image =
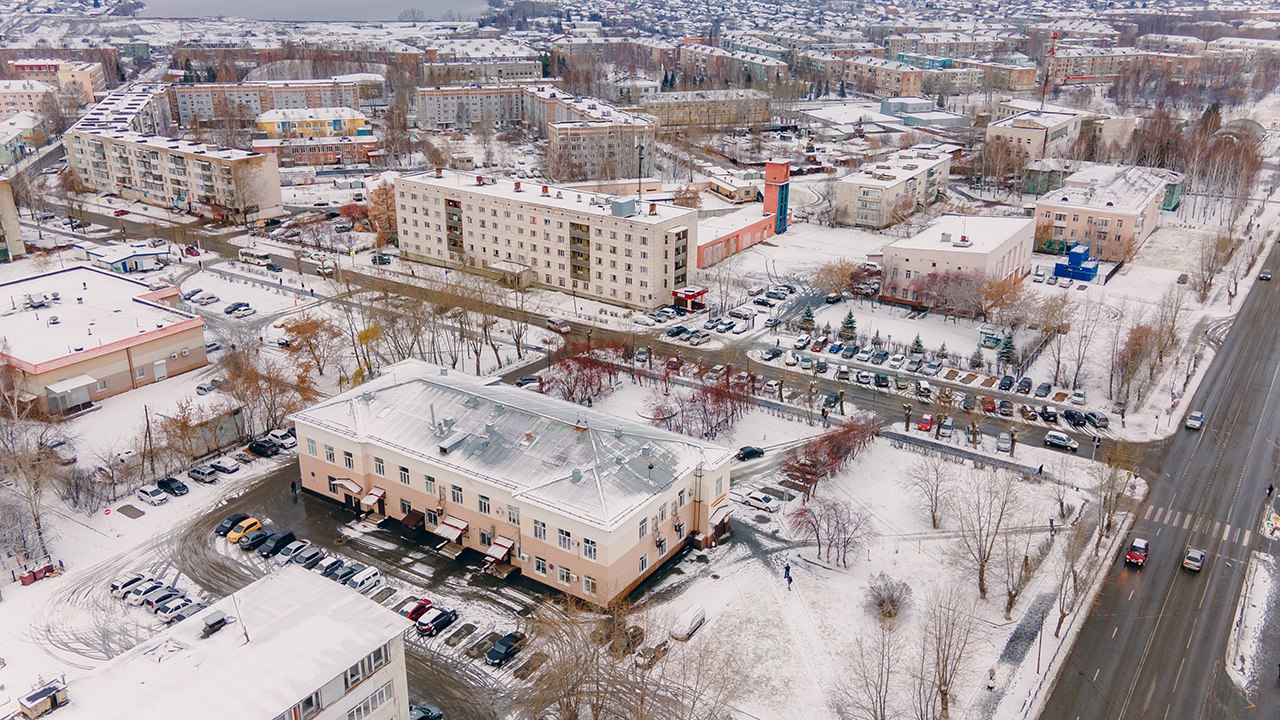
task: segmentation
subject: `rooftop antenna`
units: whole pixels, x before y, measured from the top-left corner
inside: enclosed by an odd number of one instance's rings
[[[232,593],[231,597],[236,614],[236,618],[242,629],[243,636],[246,644],[250,643],[250,637],[247,628],[247,624],[239,608],[239,604],[238,599],[234,593]]]

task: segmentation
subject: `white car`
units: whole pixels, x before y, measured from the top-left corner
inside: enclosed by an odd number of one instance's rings
[[[781,386],[780,382],[776,380],[770,380],[763,385],[761,392],[765,395],[777,395]]]
[[[657,323],[653,319],[646,315],[640,314],[634,314],[631,319],[633,323],[643,326],[653,326]]]
[[[751,507],[771,513],[776,511],[781,508],[781,503],[775,496],[756,490],[746,494],[744,498],[744,502]]]
[[[794,340],[792,347],[797,350],[801,350],[806,348],[810,345],[811,339],[809,335],[803,335]]]
[[[196,386],[196,391],[197,395],[205,395],[213,392],[217,389],[211,384],[207,383],[201,383]]]
[[[1202,411],[1196,411],[1189,414],[1186,419],[1184,424],[1187,429],[1196,430],[1202,430],[1204,423],[1204,415]]]
[[[225,458],[221,458],[211,463],[211,467],[218,472],[228,474],[237,472],[239,469],[239,465],[233,459]]]
[[[273,559],[275,563],[282,566],[291,562],[296,555],[307,548],[311,545],[310,540],[297,540],[285,546]]]
[[[874,377],[872,373],[868,371],[858,371],[855,379],[858,384],[868,385],[872,384]]]
[[[904,354],[894,354],[888,361],[888,368],[897,369],[902,367],[906,359]]]
[[[285,430],[273,430],[267,433],[268,439],[285,449],[291,449],[297,447],[297,442],[295,437],[291,435]]]
[[[162,490],[154,484],[147,484],[139,488],[136,494],[139,499],[154,506],[162,505],[168,501],[168,495]]]
[[[801,357],[799,365],[800,369],[807,371],[814,369],[814,361],[812,357],[807,355]]]
[[[256,314],[256,309],[246,306],[247,307],[242,307],[234,311],[233,316],[235,318],[242,319]]]
[[[1087,401],[1085,391],[1075,391],[1070,395],[1068,400],[1070,404],[1077,406],[1084,406]]]
[[[162,621],[168,623],[182,610],[194,604],[194,600],[185,596],[179,596],[163,604],[156,609],[156,616]]]
[[[220,297],[211,293],[198,296],[193,301],[196,305],[207,306],[220,302]]]
[[[784,361],[785,365],[790,366],[794,366],[798,364],[799,360],[799,356],[794,352],[788,352],[785,356]]]

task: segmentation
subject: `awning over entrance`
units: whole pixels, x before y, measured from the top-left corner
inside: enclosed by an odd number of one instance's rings
[[[349,478],[338,478],[334,480],[334,485],[354,495],[358,495],[364,492],[361,485]]]
[[[401,524],[408,528],[414,528],[422,526],[424,523],[424,516],[422,512],[416,510],[412,510],[401,519]]]
[[[709,523],[713,528],[719,525],[725,521],[730,517],[732,510],[730,506],[726,504],[714,510],[709,519]]]
[[[376,505],[379,501],[385,497],[385,491],[379,487],[374,487],[363,497],[360,504],[363,506],[371,507]]]
[[[489,548],[486,554],[488,559],[497,562],[504,560],[508,555],[514,544],[513,540],[501,536],[497,536]]]
[[[90,376],[82,374],[77,376],[65,379],[46,386],[46,391],[50,394],[61,394],[73,391],[83,387],[95,384],[97,380]]]
[[[449,541],[454,543],[458,542],[462,534],[468,528],[468,523],[450,515],[445,517],[434,532]]]

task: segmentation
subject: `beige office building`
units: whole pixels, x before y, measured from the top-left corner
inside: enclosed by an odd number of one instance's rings
[[[57,103],[57,89],[53,86],[36,80],[0,80],[0,115],[7,116],[19,112],[29,112],[42,115],[47,103]]]
[[[1166,194],[1166,178],[1143,168],[1102,165],[1086,169],[1066,178],[1064,186],[1043,195],[1037,200],[1035,214],[1037,223],[1049,226],[1052,239],[1070,244],[1090,245],[1092,258],[1109,261],[1130,260],[1159,224],[1161,207]]]
[[[1020,166],[1024,167],[1027,163],[1047,157],[1061,157],[1066,155],[1081,133],[1081,115],[1074,113],[1063,113],[1048,111],[1025,111],[989,124],[986,133],[986,141],[989,145],[999,139],[1008,140],[1019,159]]]
[[[691,249],[697,246],[697,210],[661,203],[640,202],[566,189],[444,170],[403,176],[395,181],[401,257],[447,267],[464,268],[502,277],[515,284],[540,286],[620,306],[648,310],[672,302],[672,292],[687,285]]]
[[[935,202],[945,190],[949,178],[952,153],[959,147],[951,145],[918,145],[909,149],[897,152],[883,161],[865,165],[855,172],[840,179],[837,184],[835,205],[837,223],[879,229],[902,221],[920,209]]]
[[[392,518],[410,527],[425,527],[440,551],[454,558],[468,549],[479,554],[487,570],[504,576],[517,569],[528,578],[593,604],[606,605],[631,591],[688,543],[701,548],[729,530],[729,449],[652,427],[631,418],[616,417],[575,404],[411,359],[385,368],[379,377],[294,415],[303,489],[359,512]]]
[[[95,93],[105,91],[106,85],[104,69],[101,63],[56,59],[41,59],[21,59],[8,61],[10,71],[19,79],[32,80],[52,85],[60,90],[77,95],[79,102],[83,104],[91,101]]]
[[[662,130],[682,130],[692,127],[711,128],[724,130],[761,127],[768,124],[771,118],[769,95],[763,91],[750,89],[729,89],[655,93],[640,100],[641,110],[654,118]]]
[[[925,280],[928,276],[947,273],[962,273],[989,280],[1020,278],[1029,273],[1033,248],[1035,220],[1023,217],[996,217],[953,215],[942,216],[915,235],[893,241],[883,248],[880,260],[883,270],[882,297],[891,301],[915,305],[931,305]]]

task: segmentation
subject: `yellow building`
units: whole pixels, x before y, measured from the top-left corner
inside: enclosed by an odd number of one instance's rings
[[[259,131],[269,138],[327,137],[332,136],[352,136],[370,133],[367,119],[363,113],[348,107],[334,107],[332,108],[294,108],[270,110],[259,115],[256,122]]]

